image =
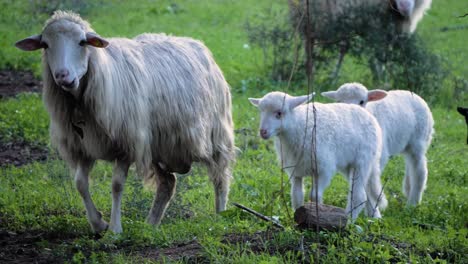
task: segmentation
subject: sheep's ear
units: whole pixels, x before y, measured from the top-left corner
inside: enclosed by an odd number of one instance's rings
[[[310,93],[312,94],[302,96],[294,97],[293,97],[288,100],[289,102],[289,108],[292,109],[296,108],[298,106],[308,102],[310,100],[315,96],[315,93]]]
[[[41,42],[41,35],[34,35],[21,40],[20,40],[15,43],[15,46],[20,49],[26,51],[32,51],[40,49],[45,47],[45,44]]]
[[[259,104],[261,99],[259,98],[248,98],[248,99],[252,105],[256,106],[257,108]]]
[[[108,46],[109,44],[109,42],[108,41],[97,34],[93,32],[87,32],[86,35],[86,40],[88,45],[99,48],[104,48]]]
[[[373,101],[377,101],[382,99],[386,97],[387,96],[387,92],[383,90],[375,89],[377,90],[372,90],[368,92],[368,102]]]
[[[337,91],[329,91],[325,92],[322,92],[321,95],[328,98],[333,100],[336,101],[337,101]]]

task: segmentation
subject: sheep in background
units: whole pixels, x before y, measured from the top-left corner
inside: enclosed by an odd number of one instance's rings
[[[231,113],[231,99],[229,87],[211,53],[201,42],[188,38],[167,36],[163,34],[143,34],[133,39],[119,38],[103,38],[96,34],[89,24],[74,13],[58,11],[46,22],[41,34],[32,36],[17,42],[16,47],[28,51],[43,49],[43,100],[50,116],[50,134],[53,145],[57,146],[61,156],[75,172],[75,182],[86,208],[88,221],[96,233],[110,228],[114,232],[122,232],[120,217],[122,193],[129,166],[136,162],[138,171],[156,182],[157,192],[147,220],[151,224],[159,224],[167,206],[175,191],[176,179],[174,172],[187,173],[193,162],[200,162],[208,167],[208,173],[215,189],[215,206],[217,212],[225,210],[228,196],[231,174],[230,166],[234,159],[233,128]],[[90,170],[98,159],[114,162],[114,170],[112,180],[112,205],[110,227],[102,218],[101,213],[97,211],[89,193],[88,179]]]
[[[432,0],[314,0],[288,0],[289,10],[293,28],[299,28],[305,43],[304,45],[307,56],[312,58],[308,47],[313,46],[315,41],[324,42],[325,45],[339,41],[340,46],[339,56],[335,68],[331,74],[331,79],[334,80],[338,77],[344,57],[351,45],[349,38],[353,35],[381,34],[388,33],[389,39],[393,39],[400,34],[412,34],[423,17],[425,13],[431,6]],[[307,8],[307,1],[309,6],[309,16],[310,33],[308,33],[307,26],[307,19],[305,11]],[[332,25],[338,25],[345,21],[344,25],[341,25],[338,33],[334,30],[330,30]],[[383,71],[380,65],[372,65],[378,62],[373,61],[370,66],[374,68],[378,72]],[[375,24],[376,21],[381,23],[370,31],[369,23]],[[375,15],[371,18],[379,19],[374,21],[369,21],[369,15]],[[390,23],[395,23],[393,28],[393,24],[389,27],[385,26]],[[390,43],[393,42],[389,40],[384,43]],[[349,27],[353,28],[350,33]]]
[[[432,0],[345,0],[326,0],[310,1],[309,6],[312,13],[310,19],[313,26],[313,32],[320,34],[321,28],[325,28],[326,23],[330,23],[343,16],[348,16],[351,18],[358,18],[360,14],[349,14],[349,10],[357,9],[357,10],[375,6],[382,14],[388,14],[394,16],[394,21],[397,26],[398,33],[413,33],[425,13],[431,6]],[[306,22],[302,14],[306,8],[306,0],[288,0],[290,13],[295,25],[301,24]],[[305,28],[305,24],[300,27]]]
[[[425,13],[431,6],[432,0],[389,0],[391,11],[395,11],[398,16],[396,20],[397,25],[400,32],[407,33],[413,33],[416,29],[418,24],[423,17]]]
[[[376,117],[382,130],[383,140],[383,145],[380,163],[380,168],[383,171],[390,157],[402,153],[405,158],[406,170],[403,182],[403,192],[408,199],[408,205],[417,205],[421,200],[426,185],[428,172],[427,167],[426,153],[431,142],[434,122],[431,111],[425,101],[417,95],[409,91],[397,90],[386,92],[382,90],[374,90],[368,91],[366,87],[359,83],[345,83],[336,91],[323,92],[322,95],[338,102],[359,105],[365,108]]]
[[[315,103],[315,112],[312,104],[303,104],[312,98],[308,95],[296,97],[280,92],[272,92],[259,99],[249,98],[250,102],[260,110],[260,136],[264,139],[274,138],[277,156],[282,167],[288,174],[291,184],[291,191],[292,207],[296,209],[304,204],[303,178],[309,175],[313,175],[315,170],[318,174],[318,202],[322,203],[324,191],[337,171],[342,172],[347,178],[350,184],[346,211],[354,221],[362,209],[366,205],[368,216],[381,217],[379,209],[384,209],[387,203],[380,180],[380,172],[379,163],[381,147],[381,132],[377,122],[371,114],[359,107],[345,104],[325,104]],[[312,143],[314,126],[316,126],[316,141],[315,151]],[[315,200],[312,189],[309,196],[311,200]]]

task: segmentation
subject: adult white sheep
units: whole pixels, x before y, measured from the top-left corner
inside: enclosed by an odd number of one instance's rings
[[[432,138],[434,121],[430,109],[424,100],[416,94],[409,91],[397,90],[387,92],[382,90],[374,90],[368,91],[366,87],[359,83],[345,83],[336,91],[332,91],[321,93],[325,96],[339,102],[360,105],[365,108],[376,117],[382,129],[383,139],[383,144],[380,167],[383,171],[390,157],[401,153],[405,156],[406,171],[403,183],[403,193],[407,196],[409,205],[415,205],[420,203],[426,185],[428,172],[427,168],[426,153]]]
[[[365,205],[368,216],[381,217],[379,208],[384,209],[387,203],[381,187],[379,163],[381,147],[381,131],[374,117],[366,111],[356,106],[344,104],[325,104],[315,103],[315,112],[312,104],[304,104],[312,97],[307,95],[296,97],[280,92],[272,92],[259,99],[249,98],[250,102],[260,110],[260,135],[264,140],[276,136],[274,140],[277,156],[282,167],[290,177],[292,206],[294,210],[303,205],[303,178],[308,175],[312,175],[315,170],[318,174],[318,202],[322,202],[323,193],[334,175],[338,171],[342,172],[348,179],[350,187],[346,211],[354,220]],[[312,142],[314,125],[316,125],[316,153]],[[311,200],[316,200],[312,189],[309,196]]]
[[[119,38],[104,38],[97,35],[87,22],[74,13],[58,11],[46,22],[41,34],[29,37],[15,43],[18,48],[28,51],[43,49],[43,99],[50,116],[50,133],[52,143],[57,146],[60,154],[75,172],[76,187],[81,195],[86,209],[88,221],[95,232],[102,231],[109,227],[96,209],[88,191],[88,175],[96,160],[100,159],[115,162],[112,180],[112,208],[109,228],[115,232],[121,232],[120,209],[121,197],[129,166],[135,162],[139,171],[156,182],[157,192],[147,220],[150,224],[159,224],[166,208],[175,191],[176,178],[173,172],[184,173],[189,172],[192,162],[200,162],[206,165],[215,190],[215,206],[217,212],[224,211],[227,201],[231,175],[230,165],[234,159],[233,128],[230,91],[221,71],[209,51],[201,42],[188,38],[167,36],[163,34],[142,34],[133,39]]]

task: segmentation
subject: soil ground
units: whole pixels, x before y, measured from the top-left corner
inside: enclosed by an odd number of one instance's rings
[[[48,156],[48,149],[43,146],[37,146],[27,142],[0,142],[0,167],[4,167],[9,165],[20,166],[36,161],[45,161]]]
[[[0,167],[2,167],[10,165],[19,166],[36,161],[43,161],[47,159],[48,149],[44,147],[34,145],[28,142],[0,142]],[[30,71],[0,70],[0,99],[3,99],[16,96],[18,93],[29,92],[41,92],[42,82],[35,77]]]
[[[7,70],[3,69],[5,70],[0,70],[0,99],[5,98],[12,97],[19,93],[24,92],[41,92],[42,85],[42,81],[38,80],[33,74],[32,72],[28,71],[23,71]]]

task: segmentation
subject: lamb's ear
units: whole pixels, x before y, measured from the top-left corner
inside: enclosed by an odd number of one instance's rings
[[[337,95],[337,91],[328,91],[326,92],[322,92],[321,95],[330,99],[335,100],[333,101],[338,101]]]
[[[261,100],[261,98],[248,98],[248,99],[252,105],[253,105],[257,107],[258,107],[259,104]]]
[[[88,45],[99,48],[104,48],[108,46],[109,44],[109,42],[108,41],[97,34],[93,32],[87,32],[86,35],[86,40]]]
[[[34,35],[21,40],[20,40],[15,43],[15,46],[20,49],[26,51],[32,51],[40,49],[45,47],[45,44],[41,42],[41,35]]]
[[[308,102],[310,100],[315,96],[315,93],[310,93],[312,94],[302,96],[294,97],[289,98],[288,100],[289,104],[289,108],[292,109],[296,108],[298,106]]]
[[[375,89],[377,90],[374,90],[368,91],[368,102],[373,101],[377,101],[382,99],[386,97],[387,96],[387,92],[383,90]]]

